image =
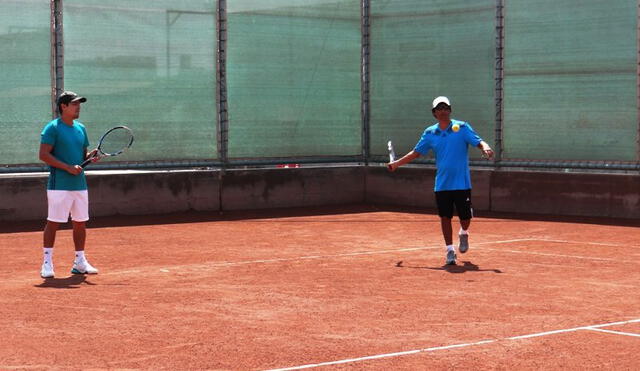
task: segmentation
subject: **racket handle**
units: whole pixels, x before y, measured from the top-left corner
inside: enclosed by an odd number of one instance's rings
[[[84,168],[90,163],[91,163],[91,162],[94,157],[91,157],[82,162],[81,167]]]

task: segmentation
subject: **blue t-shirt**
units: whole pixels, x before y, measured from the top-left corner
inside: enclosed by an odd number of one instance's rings
[[[468,156],[468,145],[476,147],[482,140],[475,132],[469,123],[457,120],[452,120],[446,130],[440,130],[438,123],[427,128],[413,150],[425,156],[432,149],[435,155],[437,169],[434,190],[437,191],[462,190],[471,189],[471,183]],[[457,133],[452,130],[452,125],[459,125],[460,129]]]
[[[74,120],[72,126],[66,124],[59,118],[53,120],[46,125],[41,133],[41,144],[48,144],[53,146],[52,155],[59,160],[70,165],[80,165],[84,160],[85,153],[86,149],[89,145],[88,137],[84,125],[79,122]],[[73,175],[64,170],[50,166],[50,173],[47,188],[49,190],[87,190],[87,185],[84,171],[77,175]]]

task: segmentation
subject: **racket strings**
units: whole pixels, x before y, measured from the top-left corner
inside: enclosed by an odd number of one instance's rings
[[[103,153],[107,155],[114,155],[119,153],[129,147],[132,142],[133,136],[129,129],[123,128],[116,128],[107,133],[102,139],[99,146],[99,150]]]

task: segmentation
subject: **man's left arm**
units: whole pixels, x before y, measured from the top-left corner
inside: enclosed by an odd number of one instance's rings
[[[474,145],[482,151],[482,156],[487,159],[493,159],[494,153],[490,146],[484,141],[480,138],[469,123],[465,123],[464,126],[465,128],[464,133],[466,136],[467,143]]]

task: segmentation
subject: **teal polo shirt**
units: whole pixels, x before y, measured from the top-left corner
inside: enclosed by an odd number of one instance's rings
[[[41,144],[48,144],[53,146],[52,155],[62,162],[71,165],[79,165],[83,162],[86,149],[89,145],[88,137],[84,125],[79,122],[74,120],[71,126],[66,124],[59,118],[48,123],[41,132]],[[49,190],[87,190],[87,185],[84,171],[77,175],[73,175],[61,169],[49,166],[50,171],[47,188]]]
[[[436,176],[434,191],[462,190],[471,189],[471,183],[469,167],[468,151],[469,145],[476,147],[482,140],[473,129],[469,123],[457,120],[452,120],[446,130],[441,130],[437,123],[425,129],[424,133],[413,150],[422,155],[427,155],[430,149],[434,152],[436,163]],[[454,132],[451,127],[456,124],[460,126],[459,132]]]

